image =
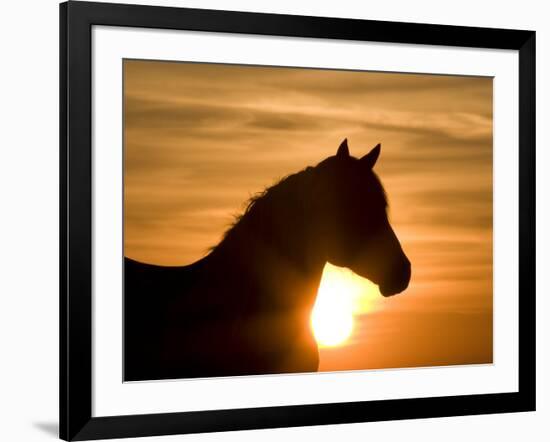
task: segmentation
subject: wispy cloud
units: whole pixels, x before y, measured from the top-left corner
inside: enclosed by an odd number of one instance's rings
[[[136,259],[163,264],[188,264],[203,256],[207,249],[216,244],[246,199],[281,177],[315,164],[333,153],[343,137],[349,137],[352,155],[361,156],[377,143],[382,142],[382,156],[376,167],[389,195],[391,221],[413,265],[411,286],[399,301],[387,300],[382,310],[361,320],[362,332],[355,338],[352,356],[325,349],[325,363],[336,365],[336,354],[351,364],[374,366],[388,364],[428,365],[428,346],[418,342],[436,334],[439,358],[433,362],[490,361],[492,290],[492,79],[484,78],[197,64],[129,61],[125,62],[125,254]],[[416,355],[404,350],[398,358],[384,352],[398,340],[400,348],[420,348]],[[468,351],[459,346],[446,346],[445,339],[476,339]]]

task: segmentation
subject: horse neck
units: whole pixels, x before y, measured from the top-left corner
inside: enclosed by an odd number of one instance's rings
[[[319,243],[310,226],[314,224],[313,214],[308,203],[310,199],[307,173],[303,172],[301,177],[294,177],[292,185],[287,185],[283,189],[272,190],[255,203],[256,207],[252,208],[227,235],[214,251],[213,256],[221,257],[222,261],[239,268],[237,271],[254,272],[256,277],[264,281],[272,281],[274,285],[280,286],[286,283],[288,291],[306,290],[316,292],[325,262],[324,254],[319,249]]]

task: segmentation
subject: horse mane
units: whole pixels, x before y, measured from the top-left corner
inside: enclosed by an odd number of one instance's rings
[[[269,210],[273,211],[274,207],[278,207],[285,208],[291,196],[295,196],[298,190],[304,190],[306,186],[304,180],[309,179],[312,175],[315,167],[309,166],[297,172],[284,176],[273,184],[254,194],[246,201],[242,213],[235,215],[233,221],[222,235],[221,240],[215,245],[209,248],[210,252],[235,235],[246,222],[258,215],[263,219],[262,214]],[[376,174],[373,172],[365,177],[380,196],[381,202],[386,209],[389,207],[387,195],[384,186]],[[279,204],[284,204],[283,206],[279,206]],[[329,158],[325,161],[333,159]]]
[[[309,166],[300,171],[283,177],[278,180],[273,184],[254,194],[246,201],[242,213],[235,215],[234,219],[222,236],[222,238],[218,244],[210,248],[210,252],[235,233],[236,230],[249,219],[257,213],[265,211],[269,205],[272,207],[275,199],[281,199],[291,191],[295,191],[297,185],[305,178],[310,176],[314,168]]]

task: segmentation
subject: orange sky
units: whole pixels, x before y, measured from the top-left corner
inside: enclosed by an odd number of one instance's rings
[[[146,262],[175,265],[191,264],[215,245],[249,197],[282,177],[333,155],[344,136],[348,138],[352,155],[361,156],[377,143],[382,142],[382,154],[375,168],[389,195],[391,222],[413,266],[411,285],[403,294],[388,299],[369,294],[371,306],[358,313],[350,340],[340,346],[321,349],[321,370],[405,367],[492,362],[492,78],[399,74],[161,62],[125,61],[124,77],[125,123],[125,256]]]

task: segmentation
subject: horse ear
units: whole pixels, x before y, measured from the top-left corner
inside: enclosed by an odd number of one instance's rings
[[[380,154],[381,146],[379,142],[368,154],[367,154],[360,159],[360,163],[365,167],[371,169],[373,168]]]
[[[336,157],[349,157],[349,150],[347,142],[347,138],[345,138],[340,145],[337,151]]]

